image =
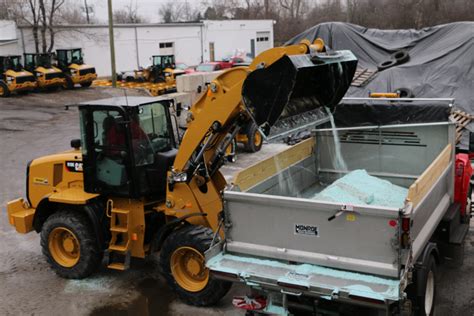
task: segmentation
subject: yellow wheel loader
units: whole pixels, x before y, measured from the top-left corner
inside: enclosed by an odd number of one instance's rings
[[[174,102],[164,97],[122,97],[89,102],[79,104],[81,139],[71,141],[72,150],[35,159],[28,164],[26,172],[27,179],[26,196],[9,202],[7,208],[10,223],[21,233],[35,231],[41,234],[41,246],[46,259],[57,274],[66,278],[84,278],[96,271],[104,256],[110,269],[124,270],[130,267],[132,257],[142,258],[159,251],[161,270],[169,286],[186,303],[199,306],[213,305],[228,292],[231,283],[217,280],[205,266],[204,252],[220,238],[219,230],[223,216],[222,194],[227,182],[219,171],[226,158],[226,151],[241,128],[251,120],[265,132],[279,119],[316,108],[323,104],[331,107],[338,103],[349,86],[357,64],[355,57],[349,52],[344,51],[338,56],[318,52],[312,44],[306,41],[296,45],[271,49],[260,54],[250,66],[228,69],[211,82],[209,89],[191,108],[188,127],[177,147],[175,124],[170,109]],[[181,115],[179,104],[175,104],[176,116]]]
[[[82,49],[80,48],[74,48],[70,49],[56,49],[56,56],[57,62],[55,67],[61,69],[64,74],[65,81],[64,88],[68,89],[72,89],[78,84],[84,87],[90,87],[92,83],[97,77],[96,71],[94,67],[90,65],[84,64]]]
[[[152,65],[146,68],[134,71],[135,75],[134,80],[136,81],[156,83],[160,83],[175,84],[176,76],[186,73],[184,70],[176,69],[175,56],[173,55],[155,55],[151,57],[152,61]]]
[[[10,96],[10,94],[15,92],[20,93],[31,91],[35,89],[37,85],[34,77],[32,73],[25,70],[21,62],[21,56],[0,56],[0,97],[6,97]]]
[[[38,89],[54,90],[66,84],[66,80],[62,71],[58,68],[52,65],[52,57],[53,57],[51,53],[24,53],[24,63],[25,69],[34,74],[37,84]]]

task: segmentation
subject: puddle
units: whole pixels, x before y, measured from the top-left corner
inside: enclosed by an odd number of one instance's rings
[[[101,307],[95,309],[91,312],[90,316],[125,316],[138,315],[143,316],[160,315],[169,315],[169,306],[174,299],[175,296],[163,281],[151,278],[147,278],[138,284],[137,289],[140,293],[139,297],[127,305],[121,304],[120,303]]]

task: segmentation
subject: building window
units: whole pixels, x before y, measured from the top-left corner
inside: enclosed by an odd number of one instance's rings
[[[269,41],[269,37],[257,37],[257,42],[260,42]]]
[[[159,47],[162,48],[172,48],[173,46],[173,42],[161,42],[163,43],[159,43]]]

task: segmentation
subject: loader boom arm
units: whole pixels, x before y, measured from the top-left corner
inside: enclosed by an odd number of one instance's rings
[[[235,67],[224,72],[211,82],[207,91],[191,108],[188,126],[181,143],[172,168],[168,175],[168,183],[165,210],[169,215],[175,216],[192,212],[200,212],[208,214],[203,224],[215,229],[217,225],[217,215],[222,209],[222,201],[221,194],[227,183],[218,170],[224,162],[225,150],[242,126],[251,120],[268,130],[278,118],[290,114],[303,105],[305,111],[325,105],[337,104],[347,90],[354,74],[357,61],[351,52],[344,51],[338,56],[320,53],[324,48],[322,41],[318,39],[314,43],[304,40],[296,45],[272,48],[258,55],[249,67]]]

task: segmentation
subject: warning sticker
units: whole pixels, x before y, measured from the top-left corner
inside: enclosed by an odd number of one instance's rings
[[[319,231],[317,226],[302,224],[295,224],[294,227],[294,234],[311,236],[318,237],[319,237]]]
[[[83,170],[83,165],[82,161],[66,161],[66,169],[71,172],[82,172]]]

